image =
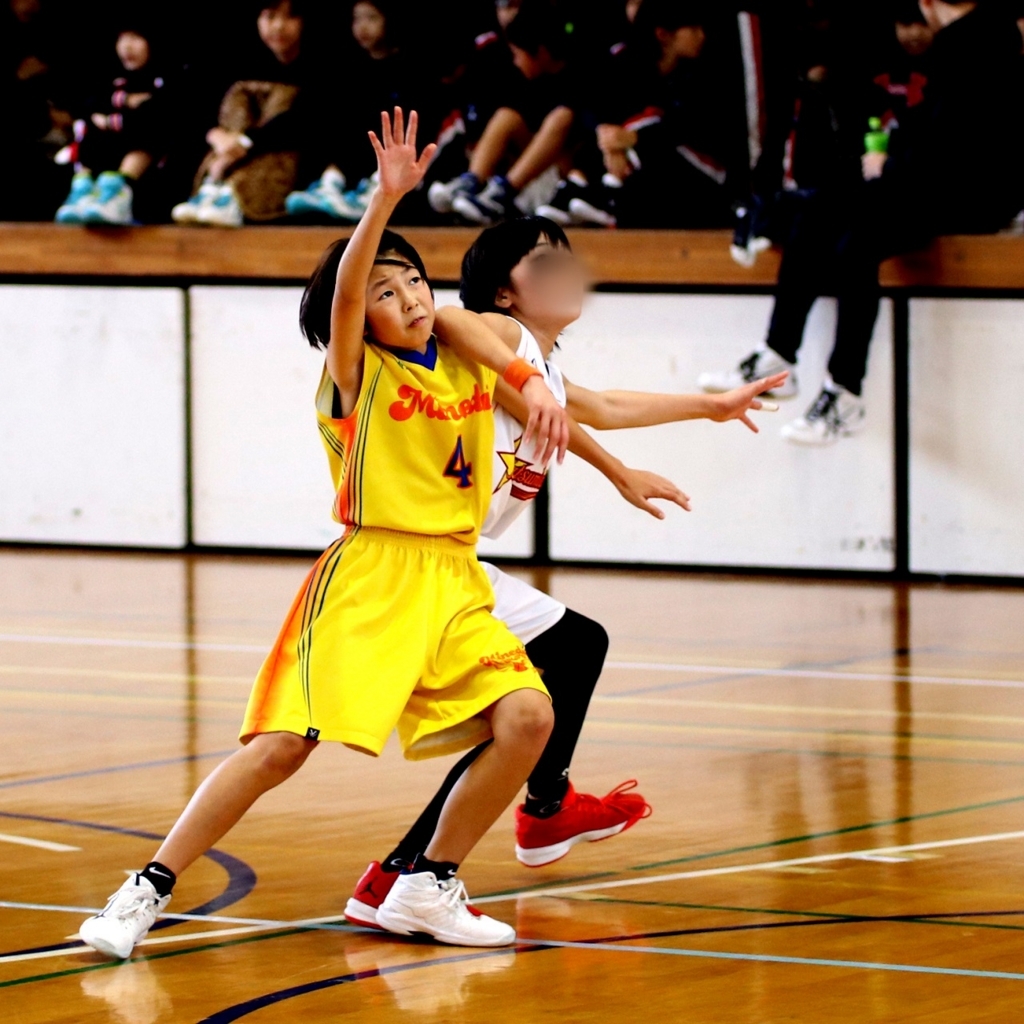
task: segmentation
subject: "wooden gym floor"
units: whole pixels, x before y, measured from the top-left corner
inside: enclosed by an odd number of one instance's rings
[[[405,763],[392,746],[378,762],[327,745],[183,878],[170,909],[195,918],[166,922],[124,965],[106,962],[73,939],[79,921],[149,856],[198,782],[232,748],[249,683],[307,567],[304,560],[7,552],[0,555],[0,1013],[4,1024],[311,1021],[522,1022],[1006,1022],[1019,1020],[1024,1002],[1024,709],[1024,591],[574,571],[536,575],[556,596],[608,625],[613,647],[573,769],[578,787],[600,794],[635,775],[655,814],[619,838],[580,848],[558,864],[533,872],[514,861],[510,813],[490,832],[463,871],[474,901],[517,925],[522,942],[515,951],[471,951],[400,941],[338,925],[345,899],[369,859],[382,856],[427,798],[450,762]]]

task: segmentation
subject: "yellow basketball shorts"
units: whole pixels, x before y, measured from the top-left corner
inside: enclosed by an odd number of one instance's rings
[[[449,754],[475,745],[491,737],[490,725],[480,712],[511,692],[526,688],[548,693],[520,642],[491,613],[494,599],[491,585],[471,546],[448,537],[435,538],[360,527],[331,546],[318,560],[297,596],[275,644],[261,668],[251,692],[240,736],[244,743],[259,733],[286,731],[312,739],[336,741],[377,756],[396,727],[406,757],[413,760]]]

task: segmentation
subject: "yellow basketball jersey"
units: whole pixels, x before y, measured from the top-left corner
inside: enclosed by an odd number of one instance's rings
[[[485,367],[464,362],[452,350],[431,338],[426,354],[388,349],[375,344],[366,344],[362,386],[356,407],[348,418],[336,418],[335,386],[325,367],[316,401],[319,428],[326,449],[336,493],[333,516],[346,527],[365,526],[433,536],[450,536],[475,545],[490,502],[494,429],[492,403],[496,374]]]

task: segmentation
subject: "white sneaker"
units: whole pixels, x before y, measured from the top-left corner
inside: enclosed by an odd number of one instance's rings
[[[233,187],[229,182],[213,186],[217,190],[211,201],[200,204],[197,214],[197,222],[206,225],[226,227],[241,227],[243,223],[243,215],[237,195]]]
[[[710,393],[723,393],[778,373],[788,370],[789,376],[781,387],[767,394],[774,398],[783,399],[795,397],[798,393],[798,388],[794,364],[788,362],[772,350],[765,348],[756,351],[741,362],[736,369],[720,372],[703,372],[698,378],[698,386],[704,391]]]
[[[118,959],[128,958],[136,944],[144,938],[160,914],[170,901],[171,895],[160,897],[151,882],[138,873],[133,873],[109,899],[107,905],[101,913],[86,920],[79,929],[79,935],[83,942],[107,956]]]
[[[797,444],[821,446],[830,444],[845,436],[850,436],[860,431],[866,423],[866,411],[863,399],[842,387],[834,384],[826,384],[806,414],[783,427],[781,433],[785,439]]]
[[[176,223],[199,223],[200,210],[214,201],[219,191],[219,185],[209,181],[204,181],[197,192],[186,201],[172,207],[171,216]]]
[[[450,214],[453,209],[453,200],[457,194],[473,194],[480,190],[481,184],[474,175],[466,172],[447,182],[435,181],[430,185],[427,196],[430,207],[439,214]]]
[[[430,871],[400,876],[377,912],[377,924],[388,931],[400,935],[427,934],[439,942],[453,945],[490,947],[510,945],[516,941],[516,932],[512,927],[470,908],[464,884],[456,878],[440,880]]]

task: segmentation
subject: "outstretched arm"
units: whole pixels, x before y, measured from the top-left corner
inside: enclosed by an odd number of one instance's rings
[[[383,232],[399,201],[421,181],[436,147],[433,143],[426,147],[417,161],[416,152],[417,113],[412,111],[406,132],[402,109],[395,108],[393,125],[387,113],[382,113],[381,140],[371,131],[369,136],[378,160],[379,185],[346,248],[339,266],[331,314],[331,335],[326,358],[327,368],[339,391],[343,416],[349,415],[357,402],[362,380],[367,286]]]
[[[763,401],[758,396],[781,385],[788,375],[784,372],[722,394],[661,394],[625,391],[591,391],[566,381],[567,407],[570,415],[580,423],[602,430],[640,427],[696,419],[710,419],[719,423],[737,419],[755,433],[759,430],[748,414],[752,410],[774,410],[775,404]]]
[[[516,358],[515,353],[519,343],[519,327],[506,317],[507,327],[496,321],[493,325],[501,335],[479,314],[454,306],[438,309],[435,318],[435,331],[439,340],[452,348],[464,359],[489,367],[498,373],[501,386],[522,399],[522,416],[517,415],[525,425],[524,441],[528,446],[535,437],[538,449],[543,453],[540,461],[545,464],[557,451],[559,463],[563,461],[569,437],[569,419],[540,376],[529,377],[518,394],[501,379]]]
[[[651,502],[651,498],[669,500],[690,512],[690,498],[670,481],[656,474],[627,467],[603,448],[570,417],[568,450],[590,464],[609,480],[626,501],[659,519],[665,519],[665,513]],[[521,396],[499,380],[496,396],[498,402],[520,422],[526,417],[526,405]]]

